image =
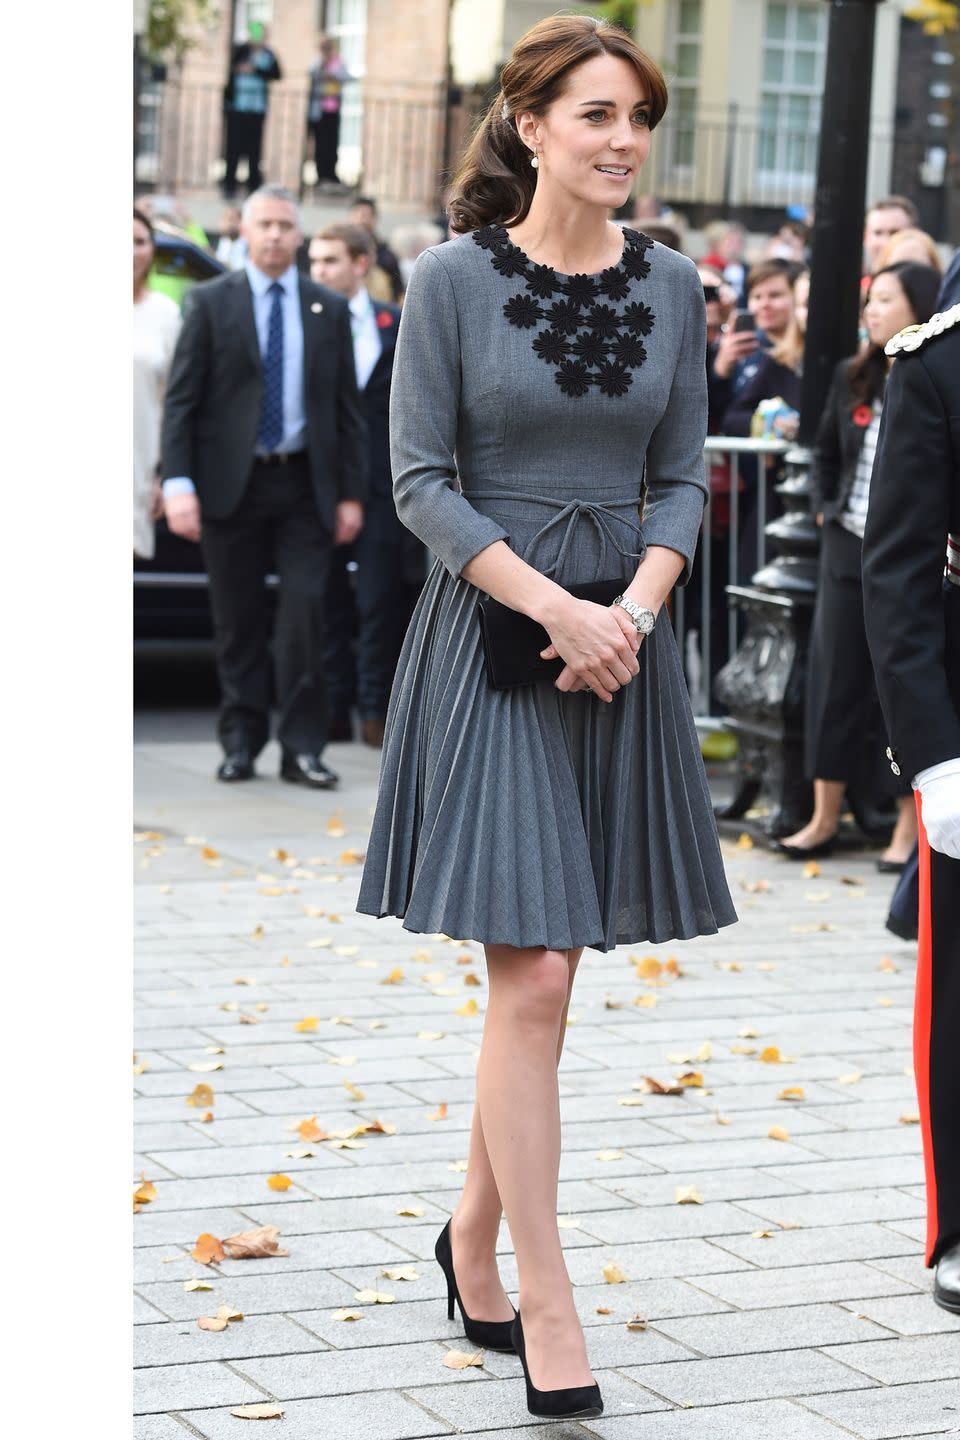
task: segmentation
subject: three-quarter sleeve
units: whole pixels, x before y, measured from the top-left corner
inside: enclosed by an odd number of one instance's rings
[[[436,255],[426,250],[416,261],[408,287],[397,338],[390,403],[390,441],[395,503],[400,520],[437,556],[455,578],[480,551],[509,535],[498,523],[476,511],[458,489],[455,453],[461,390],[461,341],[456,302],[448,273]]]
[[[643,525],[645,544],[668,547],[685,557],[684,570],[676,583],[684,584],[688,581],[708,492],[704,459],[704,444],[707,432],[706,335],[706,316],[701,284],[691,261],[686,263],[677,283],[677,301],[684,313],[684,326],[668,401],[664,412],[651,437],[646,460],[646,490]]]

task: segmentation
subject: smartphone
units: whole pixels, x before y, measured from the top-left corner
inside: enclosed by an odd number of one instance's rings
[[[752,313],[748,310],[738,310],[736,313],[733,328],[734,333],[747,332],[752,332],[756,330],[756,322]]]

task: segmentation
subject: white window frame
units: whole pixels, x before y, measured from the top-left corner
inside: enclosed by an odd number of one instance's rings
[[[702,59],[704,0],[698,0],[698,27],[695,32],[680,29],[681,0],[672,0],[669,12],[670,31],[669,40],[672,73],[670,83],[671,96],[675,103],[670,107],[676,112],[681,108],[676,102],[681,95],[690,99],[692,114],[696,115],[699,97]],[[673,187],[691,183],[696,173],[696,127],[693,132],[693,153],[689,161],[677,159],[677,143],[680,138],[679,134],[670,128],[668,120],[666,152],[661,158],[661,173],[670,177],[669,184]],[[681,77],[678,73],[678,54],[680,44],[697,46],[697,72],[695,77]]]
[[[345,183],[355,184],[362,173],[363,143],[363,103],[367,26],[367,0],[327,0],[320,10],[324,20],[323,33],[338,41],[340,52],[353,79],[343,92],[340,139],[338,152],[337,173]],[[362,20],[344,20],[343,11],[348,8],[362,10]]]
[[[767,1],[761,50],[760,107],[758,113],[756,188],[762,192],[782,192],[785,197],[798,200],[812,197],[816,179],[818,123],[815,129],[801,132],[786,125],[786,114],[790,99],[800,96],[818,102],[823,93],[827,44],[826,9],[818,0],[775,0],[786,9],[786,32],[783,38],[771,38],[768,32],[771,0]],[[763,79],[767,50],[782,50],[785,63],[799,50],[815,55],[815,73],[812,83],[801,84],[788,79],[778,82]],[[761,141],[768,132],[765,102],[771,98],[777,102],[777,114],[773,126],[773,141],[775,148],[774,168],[761,168]],[[789,148],[793,137],[803,133],[809,137],[805,150],[806,167],[801,170],[788,168]],[[814,42],[800,41],[797,36],[798,17],[802,14],[815,15],[818,25],[818,37]]]

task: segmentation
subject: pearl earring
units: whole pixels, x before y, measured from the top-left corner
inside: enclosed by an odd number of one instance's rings
[[[538,169],[540,164],[538,155],[535,151],[531,157],[530,163],[533,169]]]

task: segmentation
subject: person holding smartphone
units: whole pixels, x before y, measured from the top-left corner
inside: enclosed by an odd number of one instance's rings
[[[764,352],[785,338],[793,315],[794,302],[793,287],[801,268],[789,261],[773,258],[754,265],[747,276],[747,309],[737,311],[732,322],[728,322],[717,349],[709,378],[718,403],[725,409],[756,373]]]

